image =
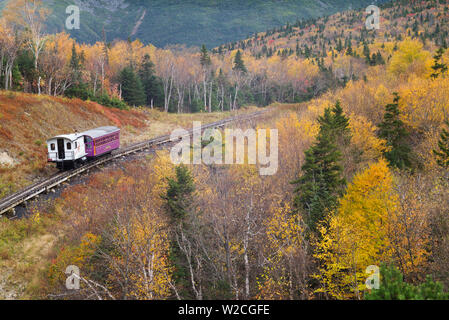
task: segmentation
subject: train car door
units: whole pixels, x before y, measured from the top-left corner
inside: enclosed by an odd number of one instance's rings
[[[88,156],[94,156],[93,143],[93,142],[92,138],[88,136],[84,136],[85,150]]]
[[[65,159],[65,152],[64,139],[60,138],[58,140],[57,138],[58,152],[58,159],[63,160]]]

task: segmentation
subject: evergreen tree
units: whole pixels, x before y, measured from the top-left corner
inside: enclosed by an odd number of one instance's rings
[[[306,213],[306,221],[311,230],[315,232],[317,226],[328,214],[336,205],[340,193],[336,191],[345,183],[341,177],[342,167],[338,164],[341,159],[341,154],[331,139],[328,134],[318,135],[318,140],[305,154],[305,163],[302,168],[304,174],[296,181],[293,182],[299,186],[294,191],[298,193],[295,199],[295,207],[303,209]]]
[[[351,43],[349,42],[346,52],[346,55],[351,56],[353,55],[353,51]]]
[[[373,60],[374,60],[374,65],[381,65],[385,64],[385,61],[380,52],[378,51]],[[374,54],[373,55],[374,57]]]
[[[64,92],[64,95],[71,98],[76,97],[85,100],[89,98],[88,84],[83,82],[82,77],[82,72],[84,65],[85,59],[83,51],[78,55],[75,45],[75,40],[73,43],[71,57],[69,65],[71,72],[72,81],[72,85]]]
[[[338,52],[342,52],[343,48],[343,45],[340,37],[337,43],[336,49]]]
[[[247,71],[246,67],[242,58],[242,55],[239,49],[235,55],[234,64],[233,70],[239,71],[243,73],[246,73]]]
[[[166,194],[161,197],[166,201],[166,208],[173,222],[178,222],[183,220],[188,214],[191,208],[193,201],[193,194],[195,190],[194,182],[190,172],[186,166],[182,165],[176,167],[176,179],[168,179],[168,188]]]
[[[79,85],[81,82],[81,56],[78,56],[77,51],[76,53],[75,40],[73,43],[72,49],[72,53],[70,63],[70,68],[72,71],[72,81],[74,85]]]
[[[449,168],[449,121],[446,121],[446,125],[448,126],[448,130],[447,131],[444,127],[443,129],[438,142],[438,146],[439,150],[433,150],[434,155],[436,156],[437,162],[441,167],[445,168]]]
[[[201,50],[200,61],[200,62],[203,68],[209,67],[211,64],[211,60],[209,55],[207,49],[203,43]]]
[[[389,162],[391,166],[403,169],[411,166],[410,153],[411,155],[411,149],[407,143],[408,133],[403,122],[399,118],[400,113],[398,104],[400,99],[398,94],[394,92],[394,103],[386,105],[386,110],[383,121],[379,126],[379,137],[385,139],[390,150],[385,152],[384,155]]]
[[[182,295],[191,298],[192,294],[189,289],[189,279],[191,275],[188,270],[188,264],[186,260],[192,256],[186,256],[187,253],[180,248],[180,241],[184,241],[188,238],[190,249],[194,250],[193,246],[195,242],[192,237],[191,222],[193,217],[192,214],[193,199],[195,188],[193,178],[190,172],[186,166],[180,165],[175,168],[176,174],[175,179],[168,179],[168,187],[166,193],[160,196],[166,201],[165,206],[167,212],[171,220],[172,228],[172,238],[170,244],[170,248],[169,259],[175,268],[173,276],[174,280],[178,287]],[[196,264],[193,260],[191,264]]]
[[[351,131],[349,127],[349,118],[345,116],[343,110],[341,106],[340,101],[337,101],[335,106],[332,109],[333,116],[331,122],[332,126],[329,128],[331,136],[335,137],[336,141],[341,144],[345,145],[349,144],[351,137]]]
[[[34,58],[32,54],[31,54],[29,50],[20,50],[17,59],[17,64],[19,68],[19,70],[23,77],[24,82],[26,82],[29,87],[31,87],[36,76],[36,70],[34,67]]]
[[[145,105],[146,99],[145,95],[144,88],[140,79],[130,66],[123,69],[120,74],[120,82],[121,86],[122,94],[124,101],[133,106],[140,106]]]
[[[316,143],[305,152],[305,162],[302,167],[303,175],[292,183],[298,186],[295,190],[296,195],[294,200],[295,208],[306,211],[306,221],[311,231],[316,232],[318,224],[323,221],[326,217],[337,205],[338,198],[342,195],[346,182],[342,175],[343,169],[340,164],[341,158],[341,153],[338,148],[338,142],[350,140],[348,124],[348,119],[344,116],[339,101],[333,109],[327,108],[322,116],[318,120],[320,124],[320,131],[318,135]]]
[[[19,90],[23,90],[23,87],[21,83],[23,82],[23,77],[19,69],[19,67],[17,63],[14,63],[14,66],[11,73],[12,81],[11,86],[12,84],[12,89],[17,91]]]
[[[433,71],[434,71],[431,75],[432,78],[435,79],[441,74],[442,76],[446,71],[447,73],[448,68],[446,64],[442,63],[441,60],[443,54],[445,50],[443,48],[439,48],[436,53],[434,57],[434,64],[432,67]]]
[[[371,64],[371,55],[369,47],[365,41],[363,50],[363,54],[365,57],[365,59],[367,64]]]
[[[139,69],[139,76],[141,80],[146,98],[146,105],[150,106],[152,103],[158,105],[163,105],[163,92],[162,83],[160,79],[156,76],[154,67],[155,67],[148,54],[147,53],[144,57]]]
[[[379,289],[373,289],[365,295],[365,300],[444,300],[449,299],[449,294],[443,290],[442,284],[438,282],[434,282],[430,276],[427,276],[425,282],[417,286],[404,282],[402,273],[395,267],[382,265],[380,272],[381,277]]]

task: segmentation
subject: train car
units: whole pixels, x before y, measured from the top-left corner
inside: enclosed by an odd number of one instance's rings
[[[77,133],[73,134],[60,135],[55,137],[47,140],[48,154],[48,162],[52,162],[56,163],[58,168],[61,169],[72,167],[75,167],[79,164],[87,160],[87,153],[85,149],[84,136]]]
[[[120,149],[120,129],[111,125],[106,127],[102,127],[87,131],[82,133],[84,137],[85,149],[87,154],[87,158],[94,158],[111,152],[116,149]]]
[[[48,162],[57,163],[57,168],[62,169],[75,168],[88,160],[110,153],[114,150],[120,148],[120,129],[113,126],[105,126],[80,133],[61,135],[47,140],[48,152]]]

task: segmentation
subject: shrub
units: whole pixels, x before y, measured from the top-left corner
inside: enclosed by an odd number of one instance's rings
[[[434,282],[430,276],[427,277],[425,282],[417,286],[404,282],[402,273],[394,266],[387,266],[383,265],[381,268],[381,281],[379,289],[374,289],[364,297],[367,300],[444,300],[449,299],[449,293],[444,292],[442,284],[438,282]]]
[[[92,91],[88,90],[87,85],[82,84],[75,87],[69,89],[65,92],[65,96],[69,98],[78,98],[85,101],[88,100],[99,103],[104,106],[109,107],[121,109],[128,109],[128,105],[123,101],[122,101],[116,97],[110,97],[107,93],[95,94]]]

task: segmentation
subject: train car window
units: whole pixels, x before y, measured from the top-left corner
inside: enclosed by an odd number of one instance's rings
[[[53,143],[50,145],[51,151],[55,151],[55,144]]]
[[[75,143],[75,149],[79,148],[78,147],[78,143],[76,141]]]
[[[67,145],[67,150],[71,150],[72,147],[70,142],[68,142]]]

